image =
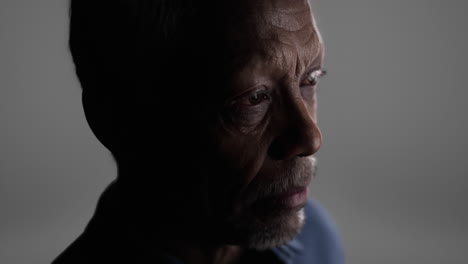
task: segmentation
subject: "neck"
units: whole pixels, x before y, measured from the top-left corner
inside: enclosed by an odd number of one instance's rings
[[[178,217],[173,221],[160,217],[163,214],[167,214],[166,210],[155,212],[151,209],[146,207],[146,203],[142,201],[131,201],[125,208],[130,210],[132,217],[127,224],[130,225],[129,232],[134,241],[138,241],[139,247],[151,254],[155,252],[160,252],[174,257],[180,260],[185,264],[231,264],[240,263],[239,260],[245,252],[243,248],[235,245],[217,244],[204,240],[203,234],[198,230],[194,230],[193,225],[191,228],[187,225],[181,225],[176,219],[187,219],[186,215]],[[130,196],[138,197],[132,191]],[[121,177],[124,171],[120,170],[119,173]],[[156,213],[159,217],[154,217],[152,213]],[[129,196],[121,198],[124,200]],[[123,184],[120,180],[119,185]]]

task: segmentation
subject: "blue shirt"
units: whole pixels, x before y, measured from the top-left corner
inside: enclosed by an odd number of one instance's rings
[[[285,264],[344,264],[344,259],[343,248],[334,223],[330,217],[322,207],[314,200],[310,199],[305,207],[306,223],[298,236],[284,245],[272,249],[276,256]]]

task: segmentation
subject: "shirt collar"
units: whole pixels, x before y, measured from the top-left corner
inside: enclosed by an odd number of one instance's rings
[[[296,255],[300,254],[304,249],[304,247],[301,241],[296,237],[296,238],[290,241],[283,245],[276,247],[270,250],[279,258],[280,262],[281,261],[285,264],[292,264],[294,259]]]

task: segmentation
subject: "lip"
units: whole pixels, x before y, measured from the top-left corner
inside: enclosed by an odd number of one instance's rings
[[[258,212],[262,212],[266,215],[281,213],[288,211],[295,211],[300,209],[304,207],[307,202],[309,190],[309,185],[312,179],[312,175],[304,179],[299,185],[293,186],[288,188],[282,192],[273,194],[254,200],[251,206],[254,210]]]
[[[292,208],[302,207],[304,206],[307,200],[308,196],[308,186],[303,186],[305,187],[300,187],[294,188],[290,191],[283,194],[279,195],[278,199],[279,201],[284,207],[294,209]]]
[[[298,210],[304,207],[307,201],[308,197],[308,186],[301,187],[295,187],[283,193],[278,194],[264,198],[255,203],[256,210],[263,211],[267,214],[269,214],[294,210]]]

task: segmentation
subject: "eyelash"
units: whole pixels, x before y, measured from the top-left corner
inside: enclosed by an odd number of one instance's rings
[[[262,103],[271,99],[270,94],[264,89],[259,89],[252,91],[247,94],[242,96],[238,99],[233,102],[232,104],[236,104],[252,106],[256,106]],[[255,102],[251,100],[260,100]],[[259,99],[257,99],[253,97],[257,97]]]
[[[253,107],[271,99],[269,93],[264,89],[260,89],[253,91],[246,95],[242,97],[237,100],[233,103],[237,103],[243,100],[248,100],[248,103],[242,105],[248,105]],[[319,70],[314,70],[310,72],[307,76],[306,81],[307,83],[304,84],[304,86],[316,86],[318,82],[319,78],[325,76],[327,72],[326,71],[322,69],[317,69]],[[260,101],[254,102],[251,101],[252,97],[257,95],[261,96]]]
[[[317,85],[319,78],[324,76],[325,74],[326,76],[326,71],[321,69],[319,70],[314,70],[308,74],[305,81],[309,83],[304,84],[313,86]]]
[[[265,114],[268,110],[271,99],[271,95],[267,89],[264,87],[252,91],[239,97],[230,104],[229,112],[229,118],[241,127],[250,127],[254,126],[260,122],[264,118]]]
[[[265,101],[270,100],[270,95],[264,90],[260,90],[254,92],[248,96],[249,103],[253,106],[258,105]],[[252,102],[254,101],[252,100],[258,100],[256,101]],[[255,97],[257,98],[254,98]]]
[[[246,127],[251,127],[261,122],[269,108],[272,98],[271,91],[264,87],[259,87],[259,88],[238,97],[230,103],[229,117],[235,122],[241,126]],[[321,69],[317,69],[311,71],[301,83],[301,93],[305,100],[313,100],[313,98],[319,78],[325,75],[326,71]]]

